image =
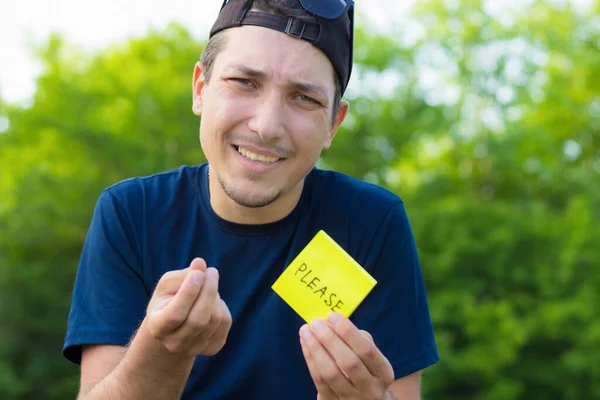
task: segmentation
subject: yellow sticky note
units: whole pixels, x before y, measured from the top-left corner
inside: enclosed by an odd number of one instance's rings
[[[321,230],[317,234],[292,262],[272,286],[273,290],[301,316],[306,322],[310,322],[315,318],[324,318],[333,311],[349,317],[378,282],[326,233]]]

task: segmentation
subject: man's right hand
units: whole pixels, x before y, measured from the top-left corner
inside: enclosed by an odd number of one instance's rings
[[[187,269],[167,272],[160,279],[148,306],[146,320],[149,333],[157,340],[163,344],[166,349],[172,353],[194,358],[199,355],[210,356],[215,355],[225,344],[232,322],[231,312],[218,294],[218,282],[219,276],[216,268],[207,268],[206,262],[200,258],[195,258]]]

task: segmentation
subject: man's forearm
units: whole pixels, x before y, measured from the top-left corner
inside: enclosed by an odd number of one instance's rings
[[[146,328],[145,322],[143,322],[135,337],[132,341],[124,357],[114,370],[110,373],[87,393],[81,393],[79,399],[84,400],[108,399],[115,400],[125,399],[130,400],[179,399],[189,376],[195,357],[180,357],[172,354],[150,335]]]
[[[388,389],[384,394],[382,398],[382,400],[398,400],[398,399],[394,394],[391,389]]]

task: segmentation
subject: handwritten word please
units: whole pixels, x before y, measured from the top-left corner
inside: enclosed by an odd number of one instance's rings
[[[295,272],[294,276],[300,278],[300,282],[306,285],[307,288],[311,290],[313,294],[318,295],[324,302],[326,306],[331,308],[331,311],[335,311],[341,309],[344,303],[340,299],[336,300],[339,296],[330,289],[328,289],[328,286],[321,283],[321,279],[314,273],[312,269],[309,269],[306,263],[302,263]]]

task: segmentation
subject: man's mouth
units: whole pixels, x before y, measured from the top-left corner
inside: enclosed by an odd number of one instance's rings
[[[237,152],[246,158],[252,161],[255,161],[267,164],[272,164],[282,159],[280,158],[267,156],[255,153],[249,150],[239,146],[234,146]]]

